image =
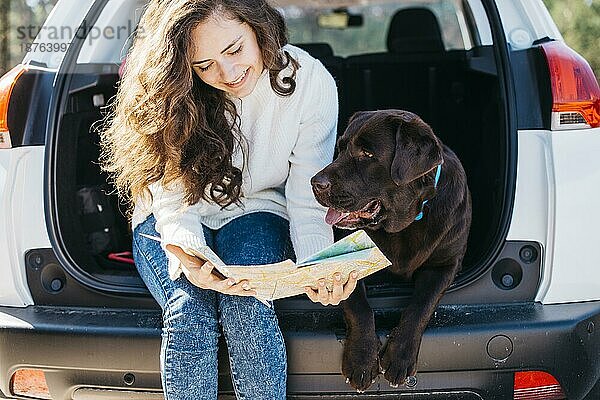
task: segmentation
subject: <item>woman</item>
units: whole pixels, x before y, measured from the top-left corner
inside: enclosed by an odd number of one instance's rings
[[[134,257],[140,275],[163,310],[163,330],[161,352],[161,376],[166,399],[217,399],[217,340],[221,323],[229,353],[234,388],[239,399],[285,399],[286,363],[285,348],[274,311],[253,297],[252,282],[221,279],[214,273],[212,264],[186,254],[177,244],[197,249],[207,245],[227,264],[268,264],[294,257],[301,259],[332,243],[332,230],[324,221],[325,210],[314,201],[309,178],[331,161],[336,137],[337,93],[333,78],[320,63],[300,49],[287,44],[283,17],[263,0],[152,0],[141,20],[106,130],[102,134],[103,168],[112,175],[120,194],[133,199]],[[306,289],[311,300],[334,305],[348,297],[356,285],[355,274],[344,286],[339,280],[330,294],[321,284],[317,291]],[[145,237],[140,234],[161,236],[164,248]]]

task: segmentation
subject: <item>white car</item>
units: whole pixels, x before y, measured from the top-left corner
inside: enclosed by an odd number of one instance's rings
[[[600,269],[598,259],[600,219],[600,88],[587,62],[566,45],[541,0],[338,0],[332,1],[274,0],[288,22],[289,40],[319,58],[337,80],[340,98],[340,133],[353,111],[396,107],[418,113],[457,154],[465,167],[473,199],[473,222],[464,267],[443,298],[424,335],[419,355],[417,379],[394,389],[382,378],[361,395],[347,385],[340,371],[344,325],[340,310],[313,304],[304,295],[275,303],[288,348],[289,399],[600,399]],[[60,0],[37,37],[25,46],[29,51],[22,63],[0,79],[0,398],[79,399],[162,399],[159,371],[161,314],[130,261],[131,235],[119,204],[98,164],[98,136],[92,127],[119,86],[119,71],[146,0]],[[410,287],[383,271],[366,279],[369,300],[376,312],[376,323],[383,340],[412,292]],[[234,398],[226,357],[221,357],[220,399]]]

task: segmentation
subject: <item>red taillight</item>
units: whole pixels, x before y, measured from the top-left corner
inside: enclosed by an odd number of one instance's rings
[[[19,64],[0,78],[0,148],[11,148],[11,143],[8,122],[8,108],[11,94],[18,79],[27,69],[27,66]]]
[[[541,371],[523,371],[521,372],[516,372],[514,376],[514,400],[565,400],[566,397],[558,381],[551,374]]]
[[[541,47],[548,63],[553,98],[552,117],[552,129],[575,129],[587,127],[600,127],[600,88],[592,70],[587,61],[563,42],[559,41],[543,43]]]

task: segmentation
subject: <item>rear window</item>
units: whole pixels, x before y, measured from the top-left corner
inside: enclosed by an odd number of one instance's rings
[[[450,1],[446,0],[430,1],[359,1],[334,2],[336,7],[331,7],[329,2],[325,3],[328,7],[310,2],[302,6],[295,4],[278,6],[287,21],[291,43],[314,43],[325,42],[330,44],[335,55],[344,56],[376,52],[387,52],[386,38],[392,16],[397,12],[403,9],[419,7],[431,10],[437,18],[441,31],[445,50],[464,50],[472,47],[472,42],[461,4],[460,0]],[[360,18],[363,22],[357,26],[350,26],[343,28],[328,28],[318,25],[321,19],[338,11],[343,11],[355,18]],[[275,4],[285,3],[285,1],[276,1]]]
[[[327,2],[292,0],[274,0],[273,3],[284,16],[288,25],[290,43],[296,44],[309,43],[328,43],[336,56],[345,56],[388,51],[386,39],[393,15],[401,10],[409,8],[426,8],[434,14],[440,27],[445,50],[468,50],[476,46],[492,44],[487,18],[479,0],[410,0],[406,1],[372,0],[332,0]],[[131,44],[138,23],[148,0],[110,0],[94,25],[89,31],[78,58],[78,64],[108,64],[119,65]],[[352,19],[348,25],[335,28],[322,23],[336,13],[344,13]]]

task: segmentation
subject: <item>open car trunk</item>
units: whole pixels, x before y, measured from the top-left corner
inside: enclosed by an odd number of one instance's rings
[[[350,116],[356,111],[395,108],[415,112],[431,125],[437,136],[457,154],[464,166],[472,196],[473,212],[471,232],[463,268],[456,280],[454,288],[467,286],[490,268],[505,244],[502,234],[506,228],[512,188],[507,171],[513,156],[509,150],[511,133],[506,125],[506,97],[503,93],[497,53],[493,44],[476,40],[467,48],[453,48],[446,43],[444,24],[451,26],[454,22],[440,19],[440,10],[433,8],[442,28],[428,25],[436,24],[426,17],[422,20],[410,15],[411,26],[425,25],[426,38],[408,35],[390,44],[394,29],[389,17],[406,5],[383,2],[387,34],[387,49],[385,36],[373,39],[383,41],[378,46],[352,49],[342,37],[344,32],[324,29],[322,36],[302,26],[302,18],[312,21],[313,13],[325,10],[312,9],[299,16],[282,7],[289,24],[290,41],[302,47],[322,62],[337,80],[340,101],[339,134],[343,132]],[[97,133],[91,126],[102,119],[103,108],[115,94],[119,84],[118,63],[90,58],[83,63],[81,58],[71,66],[61,100],[61,113],[52,151],[55,155],[50,175],[56,180],[54,198],[56,231],[64,257],[85,281],[86,286],[94,287],[96,283],[117,293],[143,294],[144,285],[132,264],[115,259],[114,253],[131,252],[131,231],[123,212],[125,205],[121,204],[98,164],[99,150]],[[410,293],[410,284],[401,282],[384,270],[365,279],[371,298],[393,299],[406,298]],[[351,29],[372,29],[378,22],[370,22],[368,16],[377,14],[368,5],[356,9],[364,15],[364,26],[360,28],[347,27],[352,35],[358,34]],[[292,302],[309,301],[304,298],[294,298]],[[85,203],[94,198],[91,208]],[[350,36],[348,41],[357,40],[355,36]]]

